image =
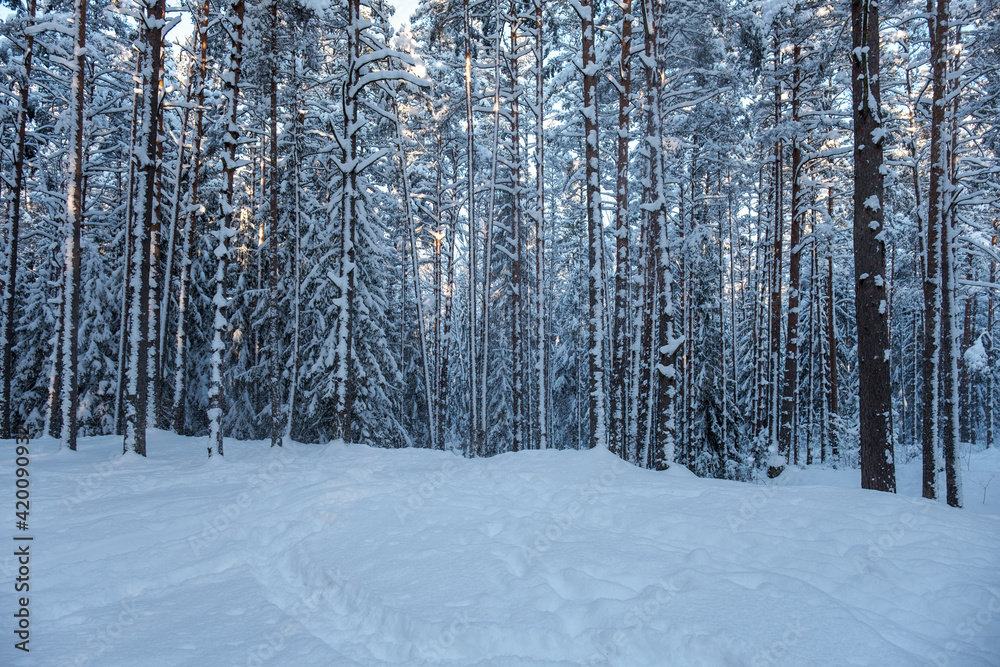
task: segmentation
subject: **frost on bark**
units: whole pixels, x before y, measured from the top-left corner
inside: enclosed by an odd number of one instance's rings
[[[72,80],[70,96],[70,178],[67,199],[64,280],[62,306],[64,310],[62,318],[64,329],[60,338],[62,362],[60,397],[61,423],[61,444],[72,450],[76,450],[79,395],[78,376],[78,335],[80,320],[81,233],[85,203],[84,182],[84,110],[86,61],[86,0],[76,0],[74,7],[74,26],[76,30]]]
[[[343,153],[342,163],[343,185],[340,221],[339,274],[337,285],[336,345],[334,378],[335,412],[334,437],[352,441],[353,407],[356,389],[353,370],[354,352],[355,303],[357,288],[356,254],[358,238],[358,177],[357,168],[358,144],[358,98],[359,60],[361,51],[360,36],[360,0],[348,0],[347,51],[347,77],[343,94],[344,134],[339,140]]]
[[[547,236],[545,221],[544,156],[544,83],[543,0],[533,0],[534,12],[534,57],[535,97],[534,101],[535,133],[535,182],[534,207],[531,213],[535,220],[536,231],[535,260],[536,283],[535,302],[535,318],[538,329],[536,368],[536,402],[538,413],[538,449],[547,449],[549,445],[549,414],[547,314],[546,299],[547,291],[546,262],[545,251]]]
[[[475,211],[475,143],[473,120],[473,111],[472,80],[473,74],[471,40],[470,0],[463,0],[463,26],[465,102],[466,140],[466,212],[468,223],[468,274],[467,278],[468,294],[468,361],[469,411],[468,434],[465,452],[467,456],[477,456],[479,447],[479,401],[477,377],[478,368],[476,299],[477,265]]]
[[[632,0],[625,0],[621,5],[622,14],[620,49],[617,77],[618,99],[616,200],[615,221],[616,253],[614,312],[613,318],[612,369],[609,385],[610,402],[611,444],[614,452],[624,457],[628,446],[628,430],[626,414],[628,409],[627,379],[629,366],[630,326],[629,254],[630,250],[628,166],[629,158],[631,96]]]
[[[190,194],[184,217],[185,221],[181,251],[175,346],[175,361],[171,419],[176,433],[183,434],[186,426],[185,395],[185,384],[188,346],[187,337],[188,309],[190,298],[191,272],[194,246],[193,241],[194,228],[200,220],[204,207],[200,197],[201,168],[204,125],[205,81],[207,70],[207,40],[209,13],[210,9],[208,0],[204,0],[197,17],[198,27],[197,37],[198,53],[197,60],[192,62],[191,73],[191,95],[196,102],[190,177]]]
[[[269,191],[269,247],[268,297],[267,314],[269,338],[269,387],[271,434],[271,446],[281,446],[284,426],[281,411],[281,374],[279,354],[278,292],[279,260],[278,226],[279,222],[278,205],[279,176],[278,171],[278,99],[277,91],[278,19],[277,0],[268,0],[270,21],[268,47],[269,69],[268,73],[269,129],[268,183]]]
[[[860,429],[860,457],[863,488],[895,493],[895,468],[890,426],[891,410],[890,347],[889,341],[884,212],[883,132],[880,105],[878,4],[870,0],[852,0],[852,102],[854,113],[854,225],[853,230],[858,348]]]
[[[789,252],[789,272],[787,330],[779,431],[779,451],[786,453],[786,460],[798,462],[798,458],[793,417],[798,401],[799,316],[801,257],[802,196],[803,164],[801,142],[797,136],[793,136],[791,155],[792,186]],[[791,92],[791,105],[792,121],[797,127],[799,119],[801,71],[799,65],[802,47],[797,43],[793,48],[793,80]]]
[[[228,326],[226,315],[225,277],[229,254],[228,239],[235,234],[232,228],[235,192],[235,178],[238,167],[237,152],[239,137],[238,115],[239,87],[242,65],[244,0],[235,0],[228,9],[229,13],[224,23],[231,40],[229,63],[224,81],[224,89],[226,130],[223,141],[223,184],[221,196],[221,213],[215,251],[216,267],[214,278],[215,289],[213,299],[214,312],[208,396],[209,453],[223,454],[223,431],[222,427],[223,385],[222,381],[224,345],[223,338]]]
[[[148,349],[150,278],[150,232],[152,227],[156,177],[156,153],[158,118],[160,112],[159,89],[162,54],[162,30],[165,5],[164,0],[154,0],[144,3],[145,13],[142,19],[143,37],[138,86],[142,93],[142,106],[139,116],[139,131],[134,151],[135,173],[138,180],[134,213],[130,223],[132,227],[129,269],[131,298],[129,303],[127,384],[126,388],[124,449],[145,456],[148,396]]]
[[[510,78],[511,156],[510,173],[512,193],[511,200],[511,263],[510,267],[511,299],[512,395],[513,429],[511,449],[518,452],[525,447],[526,416],[524,386],[523,306],[522,253],[521,235],[523,222],[522,217],[520,130],[520,91],[518,58],[519,54],[518,31],[520,24],[516,0],[512,0],[508,19],[510,23],[510,50],[507,58]]]
[[[923,450],[922,497],[933,499],[940,497],[944,464],[940,444],[943,434],[941,419],[942,387],[941,382],[942,364],[942,288],[941,263],[942,230],[946,227],[945,192],[948,188],[949,161],[946,134],[945,104],[947,64],[948,5],[946,0],[939,0],[935,12],[928,12],[928,26],[931,39],[930,57],[932,92],[928,210],[924,248],[926,253],[923,291],[924,301],[924,320],[922,374],[923,383],[922,418],[923,425],[922,444]]]
[[[598,67],[596,60],[593,9],[591,0],[584,0],[573,5],[581,20],[583,89],[583,122],[585,149],[586,211],[588,238],[588,357],[589,446],[606,448],[608,444],[604,397],[604,280],[601,236],[602,228],[600,194],[597,88]]]
[[[936,195],[939,199],[936,218],[929,218],[929,225],[939,225],[939,269],[938,288],[940,292],[938,367],[940,386],[939,423],[943,463],[946,501],[950,506],[959,507],[963,505],[958,457],[959,423],[958,355],[955,348],[958,342],[957,317],[957,279],[955,244],[957,235],[954,206],[956,152],[957,144],[955,117],[958,95],[958,63],[949,68],[947,60],[954,44],[952,36],[960,33],[950,30],[948,0],[938,0],[932,42],[932,62],[937,54],[941,59],[932,63],[932,83],[938,84],[936,66],[945,74],[940,84],[943,89],[943,98],[934,97],[934,112],[940,107],[940,125],[935,132],[932,112],[932,145],[935,138],[941,142],[938,155],[940,179]],[[935,164],[932,156],[932,179]]]

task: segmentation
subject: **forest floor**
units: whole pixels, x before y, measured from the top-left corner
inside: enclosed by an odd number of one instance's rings
[[[118,437],[82,438],[79,452],[63,451],[49,438],[30,442],[30,530],[15,531],[13,443],[0,442],[0,485],[8,534],[30,535],[30,654],[13,649],[14,580],[19,566],[10,545],[0,553],[2,665],[198,666],[503,665],[809,666],[998,665],[1000,661],[1000,450],[987,450],[965,460],[967,510],[918,499],[918,463],[900,467],[901,496],[859,490],[859,472],[794,468],[769,486],[699,479],[680,467],[661,473],[634,469],[605,451],[526,452],[473,461],[442,452],[292,444],[272,451],[266,443],[226,441],[226,457],[206,458],[206,440],[151,431],[147,459],[121,455]]]

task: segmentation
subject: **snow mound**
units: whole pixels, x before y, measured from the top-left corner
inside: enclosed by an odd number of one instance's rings
[[[32,442],[31,655],[12,649],[9,611],[0,665],[283,665],[298,666],[383,665],[998,665],[1000,656],[1000,517],[949,508],[920,499],[836,487],[842,472],[784,474],[772,485],[752,485],[637,470],[604,451],[523,452],[478,461],[426,450],[384,450],[352,445],[268,447],[266,443],[227,441],[225,461],[205,459],[205,441],[151,431],[148,460],[122,456],[119,438],[83,438],[78,452],[59,451],[50,439]],[[2,561],[3,589],[11,592],[15,562],[11,555]],[[3,488],[13,489],[11,448],[4,447]]]

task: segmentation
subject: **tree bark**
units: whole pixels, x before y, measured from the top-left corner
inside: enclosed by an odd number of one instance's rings
[[[4,314],[2,336],[3,385],[0,400],[0,413],[2,417],[0,424],[0,438],[9,439],[13,436],[12,416],[15,409],[12,393],[12,385],[14,373],[14,361],[13,352],[15,332],[15,318],[20,227],[22,198],[24,193],[24,174],[25,168],[28,107],[33,58],[34,32],[25,29],[24,34],[25,44],[22,63],[23,71],[18,80],[19,105],[16,119],[17,135],[14,159],[14,179],[9,197],[10,205],[6,233],[8,241],[4,281]],[[35,23],[37,0],[28,0],[26,26],[30,27]]]
[[[64,280],[62,305],[64,309],[63,318],[64,329],[61,338],[62,371],[61,382],[61,443],[73,451],[77,448],[77,420],[79,403],[78,386],[78,335],[80,319],[81,235],[85,203],[84,178],[85,162],[84,141],[86,50],[86,32],[87,0],[74,0],[74,24],[76,35],[70,101],[70,179],[67,198]]]
[[[597,72],[593,9],[591,0],[582,0],[574,6],[581,20],[582,45],[583,101],[582,111],[585,146],[585,166],[586,214],[588,238],[588,367],[589,446],[607,448],[607,430],[604,398],[604,280],[601,250],[602,221],[600,195],[597,89]]]
[[[628,179],[631,100],[632,0],[622,0],[621,49],[617,75],[618,99],[616,207],[615,218],[616,253],[612,372],[609,384],[611,428],[611,445],[616,454],[624,456],[628,448],[626,415],[628,404],[627,380],[630,340],[629,314],[630,300],[630,261],[629,196]]]
[[[136,190],[137,198],[133,226],[130,268],[131,274],[131,297],[129,315],[129,356],[126,404],[124,449],[145,456],[148,398],[148,353],[151,233],[155,202],[157,131],[160,111],[159,90],[162,50],[162,29],[165,7],[165,0],[147,0],[145,4],[146,12],[143,23],[143,48],[139,87],[142,91],[142,109],[140,119],[140,131],[134,156],[137,175],[141,174],[141,186]]]
[[[216,260],[216,269],[214,277],[215,289],[213,300],[214,312],[208,396],[209,454],[223,455],[224,438],[222,421],[223,403],[223,361],[225,346],[223,341],[228,325],[226,317],[227,299],[225,295],[227,266],[229,257],[228,240],[236,232],[232,229],[235,199],[235,179],[238,166],[237,151],[239,140],[238,110],[240,77],[242,72],[243,24],[245,5],[244,0],[232,0],[227,19],[229,23],[227,27],[231,40],[227,76],[224,82],[223,95],[226,101],[225,115],[227,127],[223,140],[223,199],[215,252]]]
[[[799,314],[801,263],[801,220],[802,216],[801,189],[803,163],[800,139],[797,135],[792,137],[791,162],[792,180],[789,255],[788,314],[785,347],[784,379],[782,394],[779,435],[779,449],[797,462],[798,455],[795,430],[793,426],[793,414],[797,408],[798,398]],[[795,44],[793,48],[793,79],[791,93],[791,109],[793,125],[797,128],[799,120],[801,73],[800,67],[801,45]]]
[[[854,251],[859,382],[860,430],[860,453],[863,488],[895,493],[895,467],[890,427],[891,407],[890,348],[888,330],[888,312],[883,212],[884,208],[883,159],[879,72],[879,24],[878,3],[871,0],[852,0],[853,72],[852,98],[854,111]]]
[[[210,6],[208,0],[204,0],[197,17],[198,25],[197,40],[199,49],[197,59],[192,65],[192,91],[196,104],[190,179],[190,197],[185,213],[185,225],[183,235],[179,281],[173,397],[172,402],[172,418],[175,432],[182,434],[186,432],[185,383],[188,344],[187,337],[187,322],[193,251],[193,232],[204,205],[200,202],[201,165],[203,147],[205,92],[205,80],[207,72],[207,36]]]
[[[270,20],[268,90],[270,119],[269,124],[269,159],[268,163],[269,199],[269,263],[268,289],[269,357],[270,363],[269,392],[271,419],[271,446],[281,446],[284,427],[281,411],[281,375],[279,351],[280,335],[278,318],[279,236],[278,191],[280,187],[278,168],[278,100],[277,89],[278,67],[277,63],[279,26],[277,0],[268,0]]]

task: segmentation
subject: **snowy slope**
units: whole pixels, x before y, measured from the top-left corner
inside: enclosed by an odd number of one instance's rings
[[[660,473],[633,469],[606,452],[532,452],[468,461],[447,453],[334,445],[269,449],[265,443],[226,442],[226,460],[206,459],[206,442],[155,431],[149,439],[149,460],[120,456],[120,438],[84,438],[77,453],[62,451],[50,440],[32,441],[31,655],[12,650],[11,622],[14,558],[2,560],[3,665],[292,665],[910,665],[1000,665],[1000,516],[950,508],[918,499],[813,484],[805,471],[771,487],[698,479],[683,470]],[[6,525],[13,526],[13,477],[9,443],[3,443],[2,478]]]

